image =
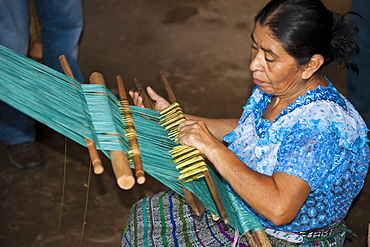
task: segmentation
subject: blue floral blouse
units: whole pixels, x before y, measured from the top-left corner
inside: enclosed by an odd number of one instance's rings
[[[286,224],[277,226],[258,214],[237,195],[241,203],[260,220],[263,225],[273,229],[291,232],[300,232],[329,225],[335,221],[344,219],[352,202],[363,186],[368,169],[369,153],[366,124],[351,104],[331,84],[327,87],[318,86],[316,89],[308,91],[305,95],[299,97],[284,110],[280,114],[273,122],[262,118],[263,112],[273,96],[260,91],[258,86],[253,90],[252,95],[245,106],[237,128],[223,138],[231,150],[247,165],[258,172],[269,175],[279,171],[299,177],[309,184],[311,191],[307,199],[294,220]],[[236,194],[230,186],[229,189]]]

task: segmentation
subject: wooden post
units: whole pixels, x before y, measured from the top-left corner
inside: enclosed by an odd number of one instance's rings
[[[125,152],[121,151],[115,151],[113,150],[108,153],[110,153],[113,170],[118,184],[120,188],[127,190],[132,188],[134,186],[135,182],[132,171],[129,165],[128,158]],[[105,87],[105,82],[103,77],[102,74],[98,73],[99,72],[96,72],[92,73],[89,79],[91,84],[97,84],[104,85]]]
[[[93,170],[95,174],[99,174],[103,173],[104,169],[95,144],[92,140],[85,138],[84,138],[89,154],[93,168]],[[59,58],[60,63],[63,70],[66,75],[72,78],[74,78],[72,71],[66,58],[65,55],[60,55]]]
[[[128,132],[132,135],[128,136],[128,137],[133,154],[132,153],[135,167],[135,173],[137,180],[138,184],[144,184],[146,180],[144,171],[142,165],[141,157],[137,139],[136,135],[136,131],[134,125],[133,120],[126,93],[123,80],[121,76],[117,74],[116,78],[117,82],[117,86],[121,103],[121,105],[124,109],[125,114],[127,123]]]

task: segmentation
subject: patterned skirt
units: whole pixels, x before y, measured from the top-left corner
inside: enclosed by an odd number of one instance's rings
[[[168,190],[147,198],[142,199],[132,207],[122,241],[122,246],[146,246],[150,247],[155,246],[202,246],[206,247],[215,246],[236,246],[245,247],[249,246],[245,236],[239,236],[239,232],[224,224],[221,220],[213,220],[212,215],[207,211],[201,216],[196,216],[187,203],[185,199],[172,190]]]
[[[131,246],[135,247],[170,246],[184,246],[188,247],[197,246],[209,247],[213,246],[244,247],[250,246],[245,236],[229,226],[225,225],[221,219],[215,220],[210,212],[206,211],[202,216],[196,216],[191,209],[184,198],[172,190],[168,190],[143,199],[134,204],[131,210],[125,230],[121,245],[123,247]],[[347,230],[344,223],[340,223],[335,226],[313,230],[304,235],[304,240],[298,243],[289,240],[298,234],[276,231],[273,233],[267,231],[267,235],[270,242],[273,247],[335,247],[339,247],[343,246],[345,235]]]

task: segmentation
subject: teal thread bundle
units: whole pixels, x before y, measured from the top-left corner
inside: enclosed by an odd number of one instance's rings
[[[82,84],[81,86],[87,103],[91,118],[99,144],[101,150],[110,150],[123,151],[127,152],[129,146],[127,142],[124,138],[124,130],[121,123],[121,116],[119,112],[119,108],[117,104],[117,100],[115,97],[105,86],[96,84]]]
[[[101,150],[109,157],[109,150],[123,151],[129,156],[130,143],[126,135],[125,121],[120,114],[120,105],[118,100],[105,86],[86,84],[81,85],[78,81],[32,60],[15,53],[0,45],[0,99],[8,104],[82,145],[86,147],[85,138],[92,140],[96,143],[96,147]],[[217,208],[209,192],[204,177],[184,184],[178,181],[179,173],[169,151],[178,144],[169,139],[167,132],[163,127],[159,125],[160,115],[157,111],[134,106],[130,107],[137,135],[144,171],[178,193],[184,196],[182,187],[189,189],[201,200],[206,208],[214,214],[218,215]],[[263,229],[262,225],[243,208],[236,198],[226,187],[226,182],[216,174],[213,170],[209,168],[214,183],[229,217],[230,225],[242,233],[252,230],[256,231]],[[132,160],[130,159],[131,167],[133,167]]]

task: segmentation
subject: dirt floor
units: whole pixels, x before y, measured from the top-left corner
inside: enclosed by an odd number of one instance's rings
[[[80,59],[83,72],[87,81],[90,74],[96,70],[104,75],[109,88],[116,93],[115,76],[121,73],[128,89],[134,87],[133,79],[137,78],[143,85],[151,85],[164,96],[164,90],[158,73],[163,70],[185,112],[210,117],[239,117],[252,88],[251,77],[248,69],[250,57],[250,35],[253,17],[258,9],[267,1],[236,0],[232,1],[214,0],[123,0],[84,0],[85,27],[80,46]],[[90,174],[88,151],[82,146],[39,124],[38,142],[46,162],[44,169],[30,173],[23,173],[11,167],[8,160],[5,146],[0,142],[0,247],[17,246],[87,246],[92,247],[119,246],[122,235],[131,205],[141,198],[163,190],[165,186],[151,178],[142,186],[137,185],[129,191],[122,190],[116,185],[109,160],[102,155],[106,171],[100,175]],[[366,246],[367,225],[370,221],[369,211],[370,185],[368,181],[354,204],[347,218],[348,228],[354,230],[358,237],[348,236],[345,246],[350,247]],[[335,68],[325,73],[344,95],[346,92],[346,76],[345,71]],[[349,10],[351,0],[324,0],[327,6],[339,12],[344,12]]]

